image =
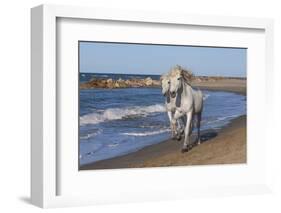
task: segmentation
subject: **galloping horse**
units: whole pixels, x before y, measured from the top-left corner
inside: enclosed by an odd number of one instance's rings
[[[163,74],[160,78],[162,89],[162,94],[166,97],[165,102],[166,109],[170,123],[171,129],[172,129],[171,134],[172,132],[172,138],[176,138],[177,136],[178,141],[181,137],[181,133],[178,132],[184,132],[183,128],[181,128],[181,124],[179,120],[177,120],[178,125],[178,129],[180,129],[181,130],[176,131],[173,126],[172,123],[173,116],[176,110],[176,106],[175,101],[176,103],[176,98],[172,98],[170,95],[170,90],[169,92],[170,84],[169,74]],[[185,123],[184,117],[181,117],[182,122]]]
[[[170,71],[168,76],[169,82],[169,92],[170,98],[175,100],[174,103],[175,111],[172,117],[171,121],[172,131],[175,132],[176,130],[176,124],[179,119],[186,118],[184,134],[185,134],[184,143],[182,148],[182,152],[188,151],[192,148],[192,144],[190,138],[192,131],[192,123],[194,115],[198,116],[197,117],[197,143],[200,144],[200,126],[203,107],[203,95],[201,91],[193,90],[189,82],[192,76],[191,73],[185,70],[179,66],[176,66]]]

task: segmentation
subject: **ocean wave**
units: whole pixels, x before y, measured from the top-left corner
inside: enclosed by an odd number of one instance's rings
[[[164,112],[166,111],[164,105],[158,104],[154,104],[156,105],[145,106],[141,107],[139,106],[124,108],[110,108],[103,111],[99,113],[93,113],[85,115],[81,117],[80,118],[80,125],[95,124],[97,124],[103,122],[113,120],[117,120],[134,116],[140,116],[145,117],[150,114],[153,113],[160,112]]]
[[[108,144],[107,147],[109,147],[113,148],[119,145],[118,143],[113,143],[115,144]]]
[[[202,122],[205,124],[211,124],[225,121],[230,120],[234,118],[238,117],[242,114],[237,114],[233,115],[226,116],[220,117],[218,117],[214,120],[203,120]]]
[[[228,120],[229,119],[230,120],[235,118],[241,116],[241,114],[234,114],[236,115],[231,115],[222,117],[218,117],[217,120],[218,122]]]
[[[86,135],[80,136],[81,141],[82,140],[86,140],[95,136],[101,133],[103,131],[100,129],[95,132],[91,133],[90,133]]]
[[[171,130],[169,129],[163,129],[161,130],[154,131],[140,132],[136,132],[126,133],[122,133],[122,135],[133,136],[139,136],[143,137],[144,136],[148,136],[155,135],[163,133],[168,132]]]
[[[95,77],[101,77],[106,78],[110,76],[106,75],[95,75]]]
[[[105,78],[110,77],[108,75],[104,74],[100,74],[96,75],[91,75],[92,77],[97,78]]]

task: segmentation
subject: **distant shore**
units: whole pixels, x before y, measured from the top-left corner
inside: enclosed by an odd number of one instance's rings
[[[177,141],[170,139],[167,140],[154,145],[148,146],[138,151],[110,159],[104,160],[81,166],[79,170],[104,169],[133,168],[155,167],[172,166],[197,165],[224,164],[241,163],[246,163],[246,123],[247,117],[244,115],[234,119],[226,126],[219,131],[209,130],[202,132],[202,137],[203,143],[195,147],[191,151],[181,154],[181,148],[183,141]],[[246,96],[246,79],[240,79],[222,78],[215,81],[196,81],[192,82],[193,86],[203,89],[223,91],[238,93]],[[195,139],[193,135],[193,140]]]
[[[246,94],[246,78],[220,77],[202,77],[198,76],[193,78],[191,82],[192,86],[202,88],[200,89],[216,90],[220,90],[232,92],[236,92],[242,94]],[[154,80],[149,77],[142,79],[128,79],[126,80],[122,79],[114,80],[110,78],[104,79],[99,79],[95,78],[88,81],[80,84],[80,89],[84,89],[105,88],[111,89],[122,88],[127,88],[150,87],[161,87],[160,80]]]

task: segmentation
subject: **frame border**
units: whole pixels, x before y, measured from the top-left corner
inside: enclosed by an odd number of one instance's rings
[[[82,205],[88,205],[98,203],[88,196],[82,197],[75,197],[57,196],[56,189],[57,180],[56,151],[56,89],[57,85],[56,72],[56,19],[60,17],[67,18],[106,20],[153,23],[157,24],[174,25],[194,25],[198,26],[211,27],[260,29],[265,30],[266,42],[266,93],[273,90],[274,86],[272,83],[274,78],[273,73],[273,19],[214,16],[178,14],[141,11],[131,11],[84,7],[68,6],[46,5],[41,5],[31,9],[31,203],[42,208],[51,207]],[[253,186],[227,187],[228,192],[226,193],[224,188],[209,190],[210,192],[199,190],[195,193],[191,192],[190,197],[202,194],[206,196],[217,194],[224,195],[258,193],[271,192],[272,177],[268,169],[266,184]],[[267,95],[268,100],[267,104],[273,107],[273,95]],[[267,123],[267,132],[270,122],[270,115],[268,115]],[[269,161],[266,166],[269,167]]]

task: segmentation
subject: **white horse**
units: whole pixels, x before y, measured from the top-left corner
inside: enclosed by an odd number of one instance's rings
[[[191,73],[184,71],[180,66],[176,66],[176,67],[172,69],[169,75],[170,84],[169,89],[170,97],[176,100],[175,102],[176,108],[174,115],[171,121],[173,127],[172,130],[175,131],[176,127],[176,121],[182,117],[186,116],[186,122],[184,131],[185,135],[184,143],[182,148],[182,152],[188,151],[192,148],[192,144],[190,138],[192,131],[192,126],[193,116],[197,114],[197,143],[200,144],[200,129],[201,117],[203,109],[203,93],[199,90],[197,91],[192,89],[191,85],[188,83],[188,79],[192,78]]]
[[[170,78],[169,74],[163,74],[160,78],[162,89],[162,94],[166,97],[165,102],[166,109],[170,123],[170,124],[172,131],[172,138],[178,137],[176,138],[179,140],[181,136],[181,133],[184,131],[183,128],[182,128],[179,120],[177,120],[178,126],[178,131],[176,131],[176,130],[172,124],[173,116],[176,110],[176,98],[172,98],[170,95]],[[181,120],[184,124],[185,122],[184,117],[181,117]]]

